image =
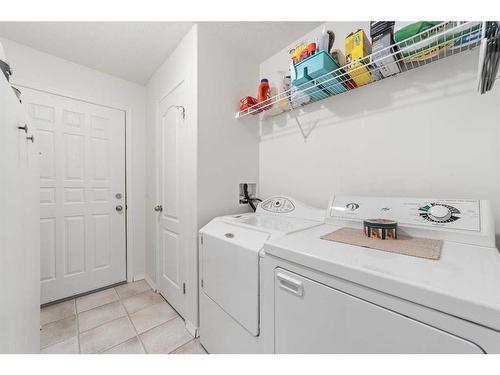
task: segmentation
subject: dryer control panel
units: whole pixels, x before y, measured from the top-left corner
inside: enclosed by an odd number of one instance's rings
[[[366,219],[388,219],[396,221],[400,228],[418,228],[418,233],[431,233],[430,237],[436,237],[435,232],[447,232],[446,238],[453,238],[453,232],[460,238],[471,235],[473,239],[485,235],[493,238],[487,241],[494,244],[494,227],[489,201],[462,199],[403,198],[344,196],[334,196],[330,201],[326,219],[327,223],[335,224],[353,222],[361,223]]]
[[[344,196],[335,198],[330,208],[329,213],[330,217],[347,220],[359,220],[384,218],[397,221],[401,225],[407,224],[410,225],[444,227],[463,230],[480,231],[480,200],[450,200],[428,199],[396,198],[386,198],[364,197]]]

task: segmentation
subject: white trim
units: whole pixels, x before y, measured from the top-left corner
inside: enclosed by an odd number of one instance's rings
[[[185,82],[185,79],[181,79],[181,80],[176,83],[177,84],[172,85],[170,89],[165,91],[167,92],[166,93],[160,96],[160,97],[157,101],[157,106],[159,109],[159,103],[162,101],[172,93]]]
[[[136,275],[133,277],[133,281],[135,282],[138,281],[143,280],[145,279],[145,275],[143,272],[142,274]]]
[[[158,292],[158,290],[156,284],[149,276],[150,275],[145,274],[144,277],[144,279],[149,285],[152,289],[153,291]]]
[[[125,112],[125,134],[126,140],[125,151],[126,165],[125,163],[126,181],[126,196],[127,200],[126,233],[126,282],[133,282],[133,261],[134,257],[133,240],[133,215],[129,215],[133,195],[131,187],[132,183],[132,111],[131,107],[124,105],[115,103],[105,102],[73,92],[56,88],[35,81],[17,80],[15,79],[10,82],[13,85],[60,96],[93,104],[119,110]]]
[[[195,338],[199,336],[199,327],[197,327],[190,322],[191,321],[185,320],[185,326],[188,332]]]

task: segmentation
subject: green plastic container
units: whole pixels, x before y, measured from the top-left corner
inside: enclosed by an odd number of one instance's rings
[[[296,79],[291,83],[295,86],[299,88],[305,93],[317,100],[323,99],[329,96],[341,93],[347,90],[345,86],[339,78],[335,78],[338,74],[327,74],[341,67],[336,62],[326,51],[321,51],[301,61],[295,65]],[[311,81],[318,78],[318,82],[326,82],[314,87],[311,86],[315,85]]]

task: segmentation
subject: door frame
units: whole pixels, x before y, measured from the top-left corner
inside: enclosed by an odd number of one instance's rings
[[[156,191],[155,198],[155,204],[158,204],[161,197],[160,188],[160,167],[159,163],[161,159],[162,135],[160,116],[160,103],[187,81],[183,78],[175,83],[162,95],[157,99],[155,109],[155,136],[156,140],[155,145],[155,158],[156,162],[155,167],[155,181],[156,179],[155,187]],[[160,292],[160,287],[159,283],[161,266],[159,261],[160,257],[160,247],[158,246],[159,240],[159,221],[155,218],[156,222],[155,229],[155,262],[156,266],[155,273],[155,287],[156,291]],[[187,269],[184,265],[183,274],[185,277]],[[186,103],[183,104],[186,108]]]
[[[133,244],[133,216],[128,214],[129,208],[135,197],[133,195],[129,186],[132,186],[132,142],[131,138],[132,130],[132,107],[116,103],[108,102],[103,102],[92,97],[79,94],[65,89],[63,90],[50,86],[32,81],[28,81],[21,79],[17,80],[13,79],[11,83],[16,86],[63,97],[113,109],[123,111],[125,115],[125,204],[127,208],[125,211],[125,241],[126,281],[130,282],[134,281],[134,266],[133,262],[134,258],[133,249],[130,244]],[[143,278],[138,274],[137,280]]]

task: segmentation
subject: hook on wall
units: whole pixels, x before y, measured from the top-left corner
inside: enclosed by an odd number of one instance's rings
[[[172,105],[168,107],[168,109],[173,108],[177,109],[178,111],[179,109],[182,117],[182,119],[185,119],[186,115],[186,111],[184,106],[176,105]]]

